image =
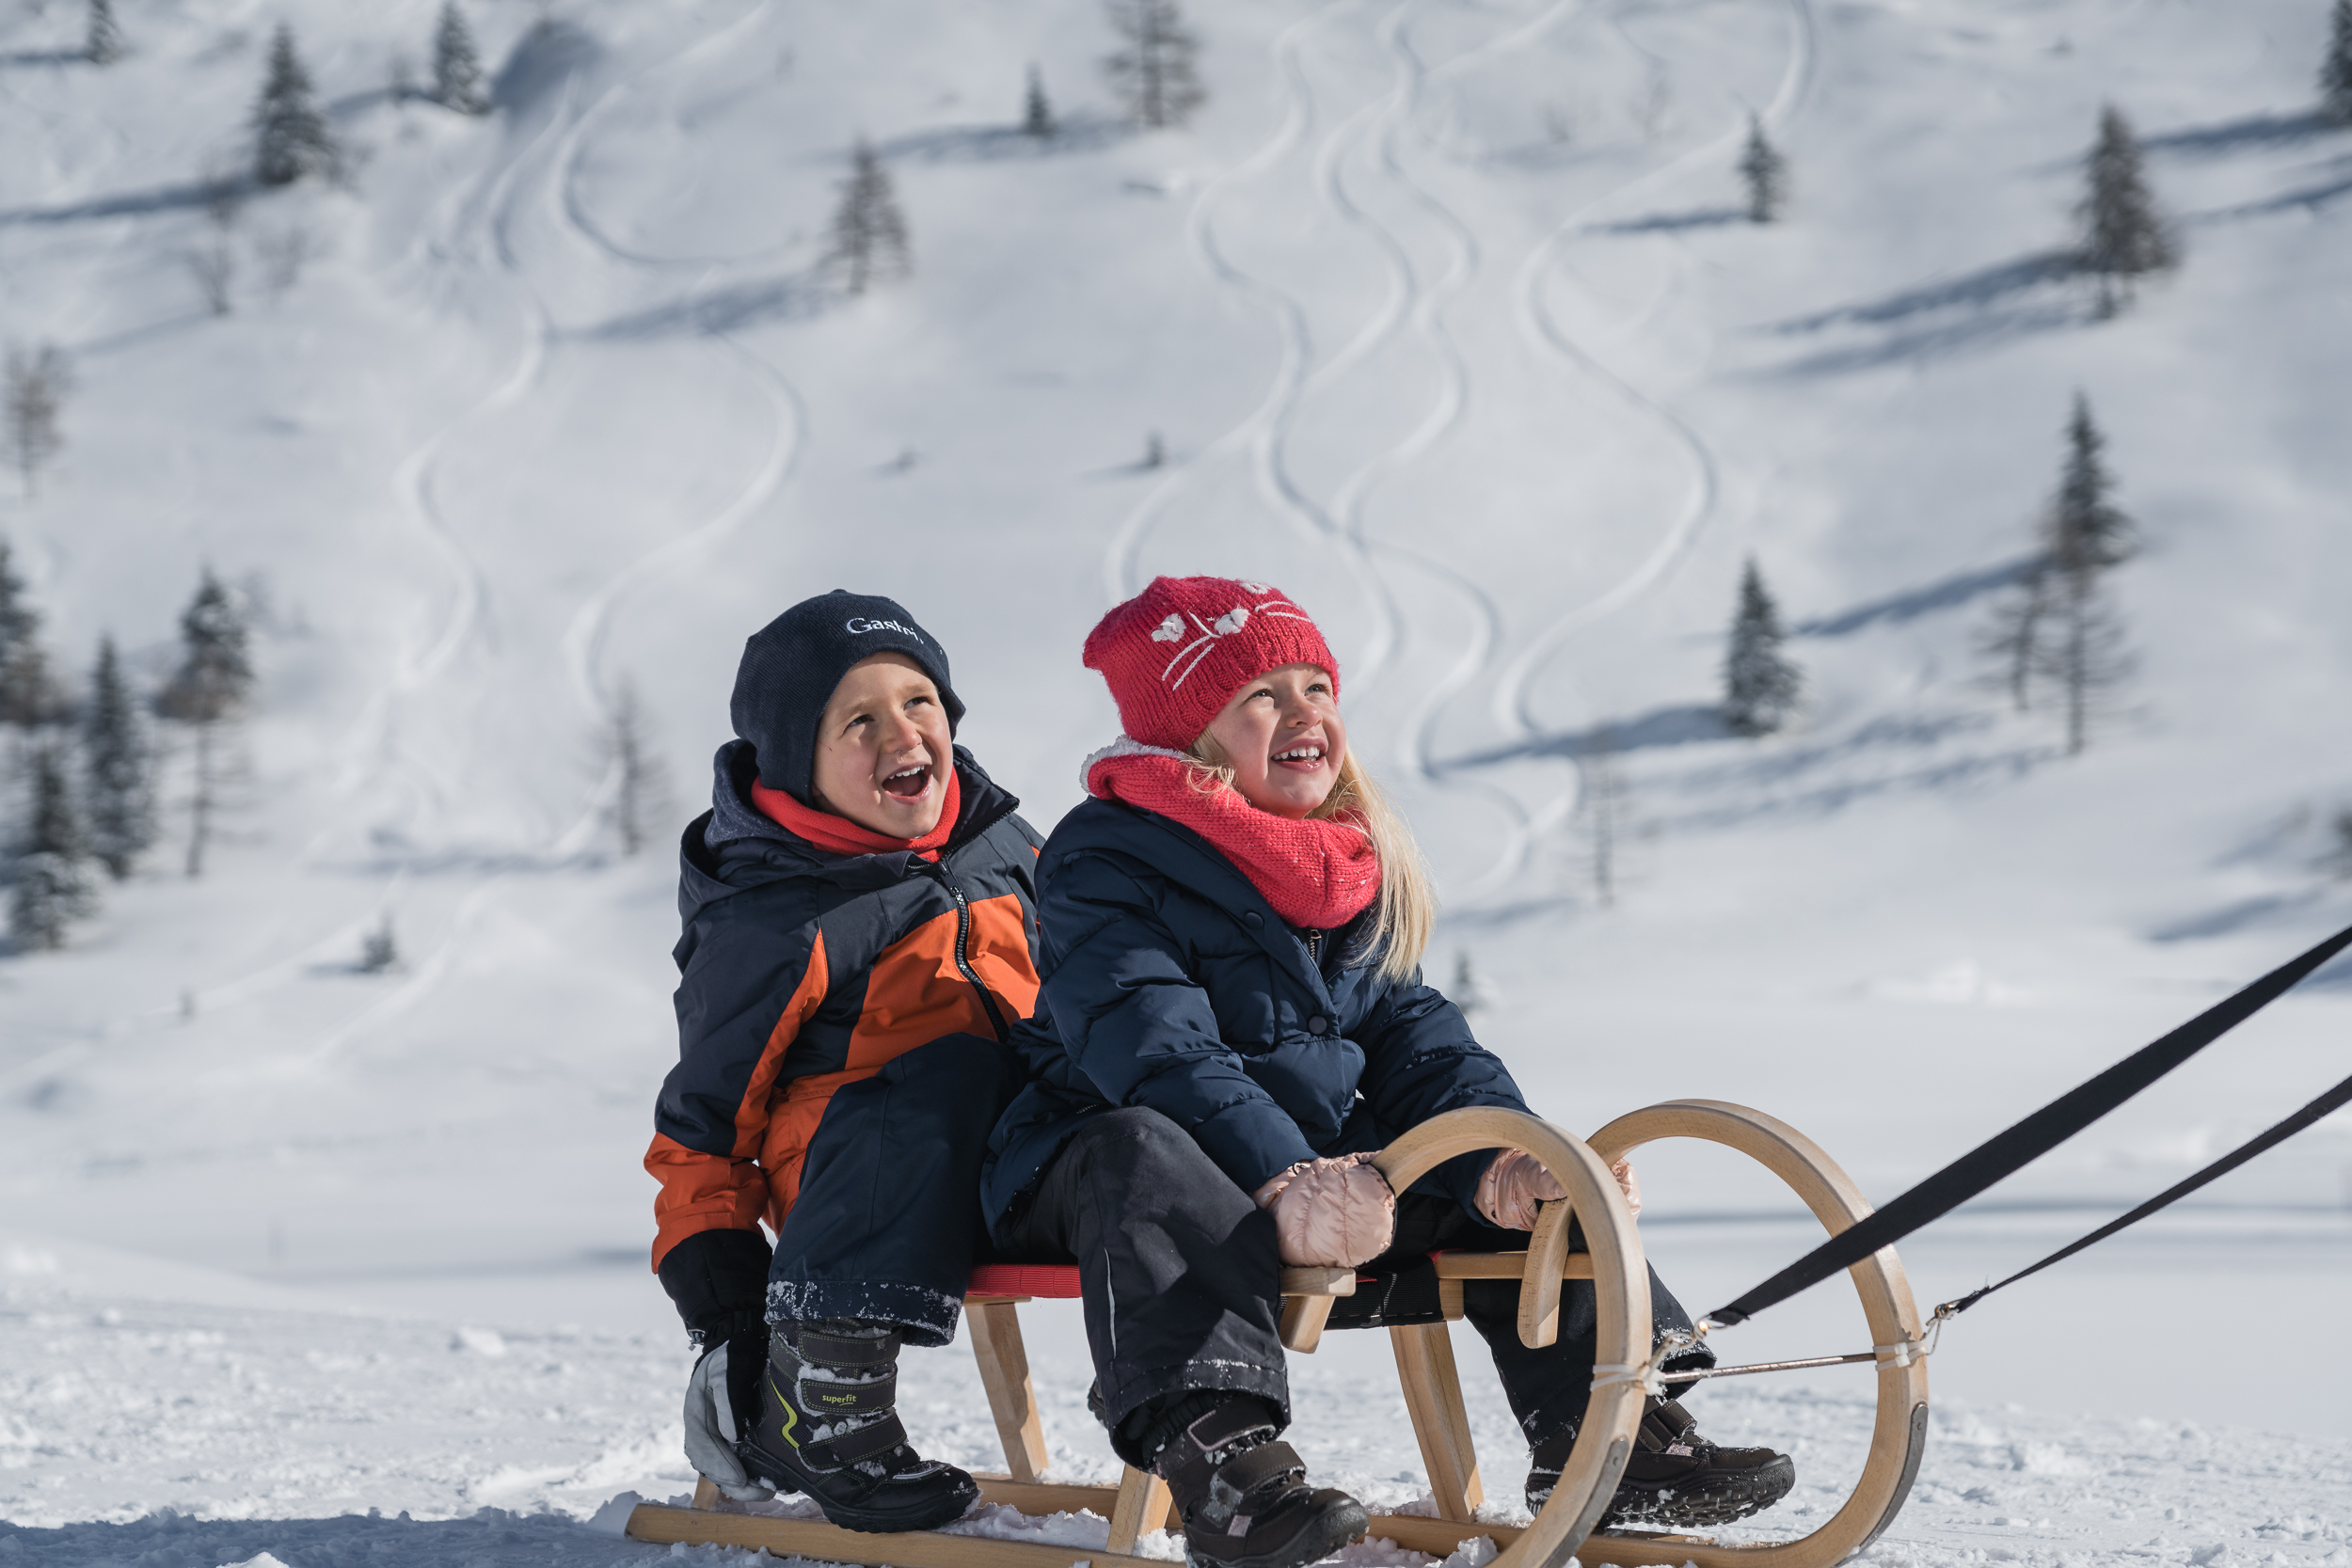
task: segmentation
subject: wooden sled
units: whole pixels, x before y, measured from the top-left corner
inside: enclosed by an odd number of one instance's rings
[[[1572,1556],[1628,1568],[1828,1568],[1866,1547],[1893,1522],[1915,1477],[1926,1439],[1927,1390],[1920,1322],[1900,1265],[1890,1246],[1849,1270],[1877,1352],[1878,1406],[1869,1458],[1852,1495],[1829,1521],[1801,1539],[1725,1544],[1707,1536],[1593,1529],[1622,1475],[1645,1399],[1636,1380],[1599,1380],[1559,1485],[1526,1527],[1478,1522],[1484,1492],[1445,1323],[1390,1327],[1399,1375],[1438,1516],[1374,1515],[1369,1534],[1441,1558],[1483,1535],[1501,1550],[1490,1568],[1560,1568]],[[1692,1137],[1724,1144],[1754,1158],[1788,1184],[1834,1235],[1871,1212],[1847,1176],[1812,1142],[1772,1117],[1724,1101],[1673,1101],[1619,1117],[1584,1143],[1534,1116],[1491,1106],[1448,1112],[1406,1132],[1374,1162],[1399,1191],[1446,1159],[1475,1149],[1516,1147],[1538,1158],[1564,1185],[1567,1201],[1545,1205],[1525,1254],[1441,1254],[1436,1261],[1448,1319],[1459,1316],[1462,1278],[1519,1278],[1521,1339],[1532,1347],[1554,1342],[1561,1281],[1579,1277],[1595,1283],[1600,1365],[1635,1368],[1650,1355],[1648,1275],[1638,1235],[1608,1166],[1631,1149],[1664,1137]],[[1135,1555],[1139,1535],[1178,1526],[1164,1481],[1127,1466],[1118,1486],[1046,1482],[1047,1449],[1016,1314],[1024,1299],[1077,1294],[1074,1266],[990,1265],[975,1271],[965,1318],[1009,1469],[977,1476],[984,1500],[1035,1514],[1089,1510],[1110,1520],[1107,1546],[1098,1549],[933,1531],[877,1534],[732,1510],[706,1479],[691,1509],[642,1504],[631,1514],[627,1534],[646,1543],[720,1544],[878,1568],[1107,1568],[1163,1560]],[[1284,1270],[1281,1342],[1296,1354],[1314,1351],[1336,1297],[1355,1292],[1354,1270]],[[1566,1252],[1569,1213],[1579,1216],[1588,1252]]]

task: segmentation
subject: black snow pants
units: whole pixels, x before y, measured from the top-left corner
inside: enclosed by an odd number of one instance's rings
[[[768,1320],[856,1319],[895,1323],[911,1345],[944,1346],[953,1338],[976,1253],[985,1238],[978,1199],[978,1174],[990,1132],[1022,1081],[1018,1065],[1005,1046],[978,1036],[961,1034],[942,1037],[897,1056],[873,1076],[835,1089],[804,1154],[799,1192],[777,1237],[768,1289]]]
[[[1181,1128],[1155,1111],[1131,1106],[1089,1119],[1051,1162],[1027,1206],[999,1226],[999,1241],[1017,1259],[1077,1263],[1097,1382],[1090,1402],[1120,1448],[1120,1423],[1139,1405],[1161,1396],[1201,1388],[1260,1395],[1290,1418],[1285,1354],[1279,1338],[1279,1264],[1275,1226]],[[1532,1445],[1581,1420],[1589,1395],[1598,1335],[1591,1282],[1564,1283],[1556,1343],[1531,1351],[1518,1339],[1517,1281],[1468,1281],[1463,1291],[1463,1314],[1486,1341],[1514,1413]],[[1442,1321],[1427,1251],[1438,1248],[1487,1251],[1523,1250],[1527,1235],[1486,1226],[1449,1197],[1409,1191],[1398,1196],[1396,1243],[1362,1272],[1392,1275],[1386,1288],[1365,1288],[1335,1304],[1331,1328]],[[1652,1271],[1650,1281],[1655,1332],[1690,1328],[1692,1320]],[[1711,1353],[1675,1361],[1677,1370],[1712,1364]]]

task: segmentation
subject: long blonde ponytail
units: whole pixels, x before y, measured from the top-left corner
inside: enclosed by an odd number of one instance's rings
[[[1380,974],[1396,984],[1409,980],[1419,967],[1435,927],[1438,906],[1430,875],[1405,817],[1350,750],[1341,758],[1337,779],[1326,800],[1307,816],[1320,821],[1350,814],[1371,840],[1382,872],[1372,941],[1380,947]],[[1235,770],[1213,738],[1204,732],[1188,751],[1196,766],[1196,788],[1232,787]]]

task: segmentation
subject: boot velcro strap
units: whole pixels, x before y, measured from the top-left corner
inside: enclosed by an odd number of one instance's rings
[[[1289,1444],[1278,1440],[1264,1443],[1232,1460],[1218,1469],[1216,1479],[1244,1497],[1269,1481],[1303,1478],[1306,1466]]]
[[[837,1382],[812,1376],[805,1370],[796,1381],[795,1401],[807,1414],[820,1420],[889,1410],[895,1402],[897,1370],[894,1367],[882,1374],[853,1382]]]
[[[824,1445],[840,1463],[850,1464],[879,1455],[906,1442],[906,1433],[898,1418],[894,1414],[856,1431],[826,1440]]]
[[[848,1338],[803,1327],[798,1332],[796,1351],[803,1361],[835,1367],[866,1367],[895,1363],[900,1347],[900,1336],[896,1330],[879,1338]]]

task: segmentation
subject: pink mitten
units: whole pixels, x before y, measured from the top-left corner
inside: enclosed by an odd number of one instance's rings
[[[1277,1226],[1280,1261],[1287,1266],[1353,1267],[1368,1261],[1389,1249],[1394,1228],[1394,1196],[1366,1152],[1299,1163],[1271,1179],[1253,1195],[1258,1207],[1270,1210]]]
[[[1501,1149],[1482,1175],[1477,1198],[1478,1211],[1491,1224],[1505,1229],[1533,1231],[1539,1202],[1559,1200],[1566,1196],[1557,1180],[1533,1156],[1519,1149]],[[1629,1160],[1621,1159],[1611,1167],[1631,1212],[1638,1215],[1642,1207],[1638,1179]]]

